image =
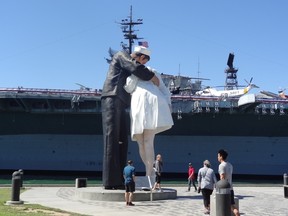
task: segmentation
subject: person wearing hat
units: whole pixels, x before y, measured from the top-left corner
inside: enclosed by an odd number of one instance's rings
[[[213,170],[214,169],[209,168],[211,167],[211,165],[208,159],[203,162],[203,167],[199,169],[198,174],[197,181],[198,179],[198,192],[202,192],[203,201],[204,205],[204,214],[210,214],[210,196],[213,192],[213,190],[217,181],[216,176]]]
[[[192,163],[189,163],[188,166],[188,190],[186,191],[190,192],[191,185],[193,184],[193,186],[195,190],[196,193],[197,189],[197,188],[195,184],[195,171],[192,165]]]
[[[153,164],[155,156],[154,145],[154,139],[156,134],[162,132],[171,128],[173,124],[173,121],[171,113],[171,93],[165,85],[160,75],[155,69],[149,68],[158,78],[160,82],[159,86],[154,85],[151,81],[147,81],[138,79],[133,80],[133,78],[129,77],[126,83],[126,87],[130,84],[132,87],[129,92],[131,93],[131,107],[130,111],[131,127],[131,138],[133,141],[137,141],[139,149],[139,153],[142,160],[145,166],[146,176],[150,176],[154,175]],[[139,50],[147,55],[151,55],[149,50],[136,47],[135,50]],[[131,78],[130,83],[129,82],[129,78]]]
[[[154,85],[159,86],[159,79],[152,71],[145,67],[144,63],[148,62],[150,58],[147,52],[143,51],[143,47],[141,47],[130,55],[126,50],[120,51],[113,55],[105,81],[103,86],[101,98],[102,118],[104,148],[103,159],[102,181],[105,189],[114,189],[123,188],[124,186],[122,171],[125,166],[127,161],[128,143],[128,135],[126,117],[126,110],[130,105],[131,95],[125,91],[124,87],[127,77],[133,74],[141,80],[151,81]]]

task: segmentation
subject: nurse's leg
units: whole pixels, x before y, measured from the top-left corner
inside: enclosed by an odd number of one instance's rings
[[[155,156],[154,145],[155,131],[153,130],[146,130],[145,128],[144,133],[144,142],[145,160],[146,160],[145,164],[146,168],[146,176],[151,176],[154,174],[153,165],[154,160]]]

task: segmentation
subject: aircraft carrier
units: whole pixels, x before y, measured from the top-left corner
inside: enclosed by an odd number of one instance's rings
[[[267,175],[281,175],[287,171],[288,157],[288,101],[283,99],[255,98],[255,102],[239,106],[239,98],[220,99],[216,97],[205,97],[181,94],[172,96],[174,126],[169,130],[156,136],[155,143],[155,151],[163,155],[165,166],[165,172],[175,173],[180,172],[186,172],[187,162],[192,162],[194,166],[200,168],[203,160],[208,159],[216,166],[217,150],[222,147],[230,152],[230,160],[234,165],[236,174]],[[96,171],[101,171],[103,151],[100,92],[81,90],[73,91],[15,88],[17,89],[0,89],[0,170],[7,170],[20,169],[31,170]],[[131,142],[128,157],[134,160],[139,170],[144,169],[138,153],[138,147],[135,142]]]
[[[165,173],[186,173],[188,164],[190,161],[197,170],[202,166],[202,162],[206,159],[210,160],[213,168],[217,171],[217,151],[222,147],[229,152],[228,158],[234,166],[234,174],[245,175],[272,175],[279,176],[288,171],[288,100],[284,98],[267,96],[260,94],[246,94],[240,97],[214,96],[202,96],[195,93],[203,90],[200,78],[195,79],[178,75],[172,75],[162,74],[163,79],[171,92],[174,126],[169,130],[157,135],[155,139],[155,153],[162,153]],[[78,90],[46,89],[19,88],[0,88],[0,170],[16,170],[20,169],[34,171],[75,171],[102,172],[103,149],[101,105],[101,89],[97,90],[83,87]],[[226,90],[237,88],[237,70],[233,66],[234,54],[229,54],[226,72]],[[129,145],[128,158],[132,159],[139,172],[144,171],[144,166],[139,156],[137,143],[131,141]],[[137,36],[133,36],[133,28],[123,29],[125,38],[128,39],[130,49]],[[121,25],[129,27],[134,25],[131,12],[130,19],[124,20]],[[129,110],[127,110],[127,118],[129,118]]]

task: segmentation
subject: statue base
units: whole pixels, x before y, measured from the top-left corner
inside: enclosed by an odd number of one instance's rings
[[[75,198],[78,199],[82,199],[98,201],[120,201],[125,202],[124,193],[126,192],[123,190],[106,190],[102,187],[87,187],[85,188],[75,188]],[[133,201],[150,201],[157,200],[176,199],[177,197],[177,190],[169,188],[162,188],[162,191],[150,191],[152,190],[147,191],[146,189],[136,190],[133,195]]]
[[[161,191],[158,190],[152,191],[155,181],[155,176],[136,176],[135,188],[135,192],[133,194],[133,201],[151,201],[156,200],[177,199],[177,190],[163,187]],[[124,195],[126,190],[120,189],[113,189],[109,190],[102,187],[88,187],[85,183],[85,187],[75,187],[75,199],[82,199],[98,201],[125,201]]]

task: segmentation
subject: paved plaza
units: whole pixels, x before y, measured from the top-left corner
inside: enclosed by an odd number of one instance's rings
[[[56,208],[71,212],[79,213],[84,215],[99,216],[116,216],[120,215],[127,216],[163,216],[172,216],[176,215],[187,216],[200,216],[204,215],[203,210],[203,201],[201,195],[196,192],[186,192],[187,187],[168,187],[177,190],[177,199],[149,201],[140,201],[134,202],[136,206],[126,206],[124,202],[110,201],[100,201],[89,199],[80,199],[75,196],[77,190],[82,188],[68,187],[31,187],[21,194],[20,199],[28,204],[39,204],[44,206]],[[275,187],[254,187],[234,187],[235,195],[239,200],[240,210],[241,215],[248,216],[288,216],[288,199],[284,197],[284,188],[279,186]],[[90,187],[91,190],[99,191],[104,190],[100,187]],[[124,198],[124,191],[119,191],[119,193],[123,193]]]

